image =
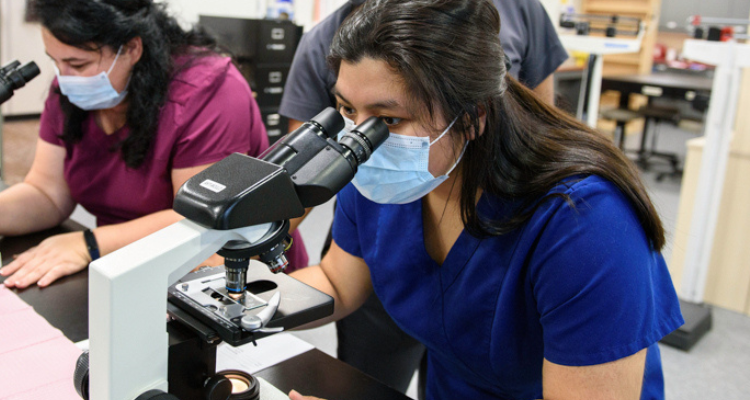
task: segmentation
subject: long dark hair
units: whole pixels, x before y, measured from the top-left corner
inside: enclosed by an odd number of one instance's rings
[[[141,37],[143,44],[143,52],[139,61],[134,65],[128,86],[129,103],[126,116],[129,134],[119,145],[124,160],[129,167],[136,168],[142,165],[147,158],[158,125],[161,109],[166,100],[169,83],[176,72],[172,57],[183,54],[192,54],[196,57],[208,54],[217,47],[214,39],[200,29],[184,31],[175,19],[166,12],[165,5],[146,0],[34,0],[33,6],[43,25],[62,43],[87,50],[99,50],[107,45],[115,51],[135,37]],[[66,96],[60,95],[60,103],[66,120],[61,138],[69,147],[83,138],[82,124],[88,113],[70,103]]]
[[[552,196],[562,197],[572,205],[573,200],[564,194],[547,195],[562,180],[589,175],[598,175],[614,183],[631,202],[653,247],[659,251],[665,244],[664,232],[660,219],[640,179],[638,170],[609,139],[548,104],[507,74],[502,47],[499,39],[500,15],[490,0],[369,0],[347,18],[334,38],[328,63],[337,74],[342,60],[355,64],[366,57],[384,61],[400,75],[414,103],[425,108],[430,121],[435,121],[436,112],[442,113],[446,122],[458,117],[451,134],[464,136],[468,132],[479,132],[481,111],[487,112],[485,132],[467,145],[460,172],[462,185],[460,204],[463,222],[467,230],[475,236],[499,235],[512,231],[526,222],[544,201]],[[476,192],[480,189],[516,204],[515,213],[506,219],[494,220],[478,214],[476,206]]]

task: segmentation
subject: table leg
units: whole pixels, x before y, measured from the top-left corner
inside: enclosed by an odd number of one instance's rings
[[[592,54],[590,58],[590,62],[593,62],[593,68],[591,68],[591,76],[589,88],[589,94],[587,114],[587,122],[590,127],[596,128],[598,119],[598,114],[601,91],[601,85],[603,65],[603,57],[600,55]]]

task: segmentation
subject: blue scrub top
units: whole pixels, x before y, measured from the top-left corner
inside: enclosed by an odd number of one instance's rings
[[[441,266],[425,250],[421,201],[403,205],[380,205],[365,199],[351,184],[339,193],[333,231],[334,240],[345,251],[366,261],[371,273],[374,289],[396,324],[428,347],[427,399],[542,399],[542,359],[563,365],[580,366],[610,362],[648,348],[641,399],[663,399],[665,395],[657,341],[684,323],[668,270],[660,253],[653,250],[627,198],[611,183],[599,177],[591,176],[559,185],[552,192],[568,194],[576,206],[572,207],[561,198],[548,198],[523,227],[502,236],[478,238],[462,232]],[[512,205],[485,193],[477,205],[482,216],[498,219],[508,215]]]

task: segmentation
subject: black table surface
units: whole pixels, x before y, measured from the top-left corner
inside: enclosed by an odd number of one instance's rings
[[[58,329],[74,343],[88,338],[88,278],[87,269],[78,273],[62,278],[46,288],[41,288],[35,285],[21,290],[14,288],[14,292],[52,325]],[[55,228],[32,234],[13,237],[0,237],[0,248],[3,266],[13,261],[13,256],[19,254],[36,245],[44,239],[52,235],[84,229],[82,225],[69,220]],[[4,281],[6,277],[0,277],[0,282]]]
[[[345,363],[339,361],[316,349],[315,349],[253,374],[263,378],[285,393],[293,389],[303,394],[327,399],[354,400],[408,400],[408,397],[393,389],[377,381]]]
[[[622,85],[627,84],[643,86],[652,86],[664,88],[670,88],[699,91],[711,91],[712,87],[713,79],[708,77],[677,73],[656,73],[652,74],[642,74],[614,76],[610,76],[602,78],[602,89],[605,90],[611,86]]]
[[[285,393],[293,389],[302,393],[328,399],[363,399],[408,400],[406,396],[364,374],[358,370],[316,349],[314,349],[256,373]],[[44,288],[33,286],[22,290],[12,289],[18,296],[31,306],[43,317],[73,342],[77,342],[88,338],[88,271],[84,270],[76,274],[63,278]],[[84,229],[84,227],[72,221],[67,221],[58,227],[34,234],[15,237],[0,237],[0,249],[3,266],[12,261],[14,254],[19,254],[51,235]],[[5,279],[0,276],[0,283]]]
[[[666,97],[664,98],[691,100],[690,92],[700,92],[709,96],[712,88],[713,78],[679,73],[661,73],[634,75],[610,76],[602,79],[601,90],[603,91],[612,90],[621,92],[620,106],[626,108],[628,104],[629,95],[634,94],[641,94],[648,95],[650,99],[654,97]],[[645,88],[658,88],[649,92]]]

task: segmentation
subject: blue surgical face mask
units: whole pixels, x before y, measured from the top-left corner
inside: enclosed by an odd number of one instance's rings
[[[121,51],[122,47],[120,45],[112,65],[106,73],[102,72],[94,76],[87,77],[79,76],[67,76],[61,75],[59,70],[55,65],[55,70],[60,88],[62,94],[68,97],[69,101],[78,107],[86,111],[105,109],[111,108],[121,103],[127,94],[127,89],[119,93],[113,88],[108,76],[116,63]]]
[[[438,138],[431,142],[428,137],[420,137],[406,136],[392,133],[382,146],[374,152],[369,160],[360,166],[352,182],[361,194],[373,202],[384,204],[405,204],[418,200],[433,190],[447,179],[449,175],[458,164],[465,152],[467,141],[455,163],[445,174],[435,178],[428,170],[430,147],[443,137],[453,127],[456,118]],[[346,129],[353,129],[354,122],[350,120],[346,123]]]

